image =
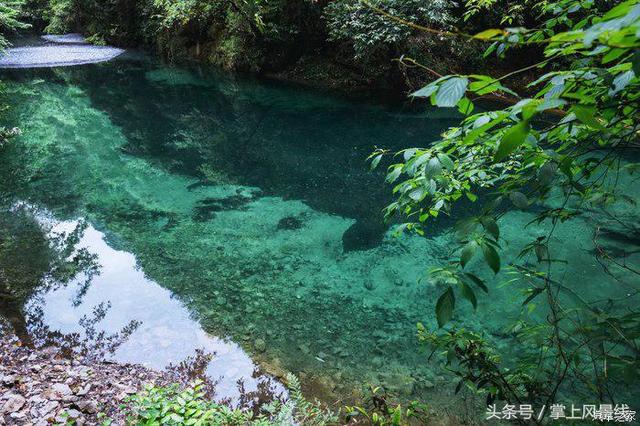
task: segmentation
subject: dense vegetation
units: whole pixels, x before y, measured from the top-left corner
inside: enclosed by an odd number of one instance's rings
[[[637,309],[639,270],[629,256],[640,240],[636,208],[637,194],[630,191],[638,167],[640,88],[640,3],[636,0],[622,2],[560,1],[502,3],[470,0],[463,11],[452,3],[392,0],[315,2],[273,1],[126,1],[53,0],[27,2],[22,15],[49,32],[82,31],[96,43],[151,46],[171,58],[200,58],[235,70],[276,71],[307,64],[355,67],[370,80],[387,81],[390,75],[408,85],[416,81],[435,80],[412,94],[416,100],[428,100],[437,107],[457,108],[463,116],[459,126],[446,130],[439,141],[423,141],[425,146],[403,150],[388,169],[388,178],[398,199],[385,210],[388,216],[398,215],[410,217],[403,228],[425,234],[432,218],[452,212],[463,199],[482,204],[477,215],[458,224],[460,245],[449,262],[431,271],[431,279],[441,290],[436,309],[438,331],[419,325],[419,338],[445,355],[460,384],[486,396],[487,400],[550,406],[563,394],[586,395],[598,401],[616,403],[619,390],[637,380],[640,363],[640,313]],[[482,292],[490,293],[500,282],[511,287],[522,307],[522,316],[508,332],[520,351],[510,362],[481,334],[456,327],[458,299],[465,298],[474,309]],[[592,298],[567,283],[557,267],[576,260],[555,255],[560,242],[554,237],[561,229],[589,214],[587,232],[593,232],[593,253],[575,253],[575,257],[591,255],[619,286],[614,297]],[[501,219],[516,211],[533,211],[537,235],[513,253],[512,235],[501,228]],[[177,397],[175,389],[163,389],[140,396],[138,416],[146,417]],[[366,408],[348,407],[352,417],[368,417],[373,423],[402,422],[405,411],[378,404],[384,411],[375,420]],[[470,73],[481,65],[475,46],[486,46],[486,56],[509,62],[502,75]],[[253,420],[200,401],[190,401],[199,414],[238,416],[240,423]],[[477,99],[489,96],[507,101],[504,108],[478,112]],[[0,20],[5,27],[17,27],[15,9],[0,9]],[[387,152],[379,149],[370,156],[373,168],[383,163]],[[602,233],[624,244],[624,251],[602,243]]]
[[[397,60],[403,54],[420,60],[437,73],[484,67],[480,45],[424,32],[392,20],[375,11],[374,7],[415,23],[445,30],[460,29],[471,32],[489,22],[498,24],[501,16],[479,18],[470,15],[465,18],[456,3],[444,0],[377,0],[370,4],[355,0],[320,1],[260,0],[243,1],[235,0],[193,0],[183,1],[149,0],[142,1],[122,0],[95,1],[89,0],[28,0],[23,8],[23,16],[38,30],[51,33],[82,32],[97,44],[106,43],[124,46],[143,46],[155,50],[170,59],[196,59],[216,64],[232,70],[267,72],[319,84],[343,87],[371,87],[371,83],[386,90],[410,87],[429,78],[409,64],[399,67]],[[521,20],[523,14],[513,13]]]

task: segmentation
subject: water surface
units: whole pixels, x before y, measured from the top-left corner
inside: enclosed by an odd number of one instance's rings
[[[357,396],[363,383],[381,383],[402,398],[422,397],[434,401],[449,399],[456,382],[441,371],[441,361],[417,345],[415,323],[434,326],[433,309],[440,287],[425,278],[428,268],[448,261],[453,245],[447,217],[433,224],[426,239],[413,234],[397,237],[381,219],[381,210],[392,198],[381,174],[369,171],[364,159],[376,146],[393,149],[427,144],[457,119],[454,112],[355,101],[274,83],[221,76],[209,69],[169,67],[132,54],[112,62],[78,67],[4,72],[13,106],[6,120],[22,128],[23,136],[1,149],[0,188],[5,206],[25,201],[65,225],[81,219],[91,224],[84,237],[104,265],[77,308],[69,308],[74,291],[67,286],[39,296],[48,326],[66,330],[99,301],[112,300],[109,325],[114,329],[134,319],[142,323],[117,353],[123,359],[159,366],[175,361],[200,346],[224,353],[209,374],[236,378],[248,375],[253,362],[277,378],[289,370],[300,376],[307,392],[329,401]],[[485,331],[500,348],[508,348],[512,337],[504,330],[520,313],[521,295],[509,289],[492,288],[493,300],[504,300],[498,305],[482,297],[477,314],[460,318],[463,325]],[[531,213],[515,212],[503,224],[504,235],[512,236],[514,253],[543,230],[523,227],[532,219]],[[571,237],[573,246],[561,246],[559,256],[590,244],[591,237],[580,222],[559,233],[560,240]],[[594,261],[562,266],[564,276],[608,278]],[[456,212],[461,215],[478,209],[469,204]],[[479,273],[490,277],[479,263]],[[470,310],[465,305],[456,315]]]

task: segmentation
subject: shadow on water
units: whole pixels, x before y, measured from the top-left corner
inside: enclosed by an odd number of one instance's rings
[[[105,72],[103,65],[46,70],[34,70],[13,76],[26,79],[41,77],[53,81],[75,85],[91,98],[92,106],[107,113],[112,121],[121,128],[128,142],[121,151],[161,165],[171,172],[197,177],[202,185],[229,183],[260,188],[263,196],[277,196],[287,200],[301,200],[316,210],[356,220],[343,236],[344,251],[369,249],[379,245],[389,225],[383,223],[381,211],[391,200],[390,188],[384,184],[383,168],[371,173],[365,160],[376,146],[396,150],[412,146],[426,145],[437,138],[441,130],[457,123],[457,114],[451,111],[419,109],[412,105],[406,107],[373,105],[353,100],[330,97],[280,83],[242,79],[238,81],[209,69],[168,68],[140,58],[134,60],[125,58],[108,64],[111,72]],[[207,210],[238,208],[234,200],[220,200],[219,205]],[[206,206],[194,214],[201,220],[214,218],[214,214],[202,213]],[[444,217],[434,229],[442,229],[451,223]]]

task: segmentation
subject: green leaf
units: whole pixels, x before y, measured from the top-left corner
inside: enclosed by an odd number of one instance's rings
[[[600,130],[604,130],[604,126],[595,118],[595,107],[591,106],[581,105],[577,104],[572,107],[571,110],[581,122],[590,127]]]
[[[467,97],[463,97],[457,104],[459,112],[465,115],[470,115],[474,108],[474,105]]]
[[[425,175],[428,177],[434,177],[439,175],[442,171],[442,166],[441,161],[436,157],[432,157],[429,161],[425,167]]]
[[[464,268],[469,261],[470,261],[478,247],[477,241],[473,240],[466,243],[461,252],[460,261],[461,266]]]
[[[461,287],[461,292],[464,298],[465,297],[471,303],[475,310],[477,307],[477,299],[475,293],[472,288],[467,285],[466,283],[462,282],[460,283]]]
[[[510,193],[509,197],[511,201],[517,208],[522,209],[529,207],[529,203],[527,198],[524,194],[520,192],[515,191]]]
[[[451,320],[455,303],[455,298],[453,290],[450,286],[439,298],[436,304],[436,311],[437,321],[440,328],[441,328],[447,323]]]
[[[432,83],[416,91],[409,96],[414,97],[427,98],[429,97],[438,90],[438,85]]]
[[[631,58],[632,68],[633,71],[636,76],[640,76],[640,50],[636,50]]]
[[[630,70],[616,76],[613,82],[613,88],[609,91],[609,95],[612,96],[625,89],[629,83],[633,80],[635,76],[634,71]]]
[[[375,156],[371,162],[371,170],[375,169],[378,165],[382,157],[382,154],[378,154],[380,155]]]
[[[491,245],[485,243],[482,246],[482,248],[485,260],[488,265],[493,271],[496,275],[500,270],[500,257],[498,253],[495,248]]]
[[[402,171],[402,166],[391,166],[392,170],[388,172],[386,179],[387,183],[393,183],[400,175]]]
[[[505,158],[524,142],[530,130],[529,121],[525,120],[508,129],[503,136],[500,142],[494,157],[494,161],[498,162],[503,160]]]
[[[491,217],[485,216],[486,217],[482,217],[480,221],[486,231],[490,234],[497,240],[499,239],[500,232],[496,221]]]
[[[452,77],[443,82],[440,86],[435,96],[435,104],[439,107],[452,107],[456,106],[465,93],[468,83],[468,79],[463,77]]]
[[[473,38],[479,39],[482,40],[488,40],[498,35],[502,35],[506,33],[503,30],[499,29],[488,29],[474,35]]]
[[[480,288],[486,293],[490,292],[489,291],[488,288],[484,282],[483,280],[482,280],[474,274],[470,273],[464,273],[464,276],[470,280],[474,284]]]
[[[415,201],[421,201],[427,193],[423,187],[418,187],[410,192],[409,195],[410,198]]]
[[[544,290],[544,287],[538,288],[537,287],[531,290],[530,289],[530,294],[525,300],[522,304],[522,306],[525,306],[526,305],[537,296]]]
[[[454,170],[454,164],[450,157],[443,153],[439,153],[438,152],[437,157],[441,164],[446,168],[450,170]]]

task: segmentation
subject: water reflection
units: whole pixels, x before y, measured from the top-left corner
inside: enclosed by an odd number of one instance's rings
[[[48,214],[25,205],[19,205],[1,215],[3,223],[0,231],[11,235],[11,245],[3,244],[0,254],[1,287],[0,313],[19,337],[27,344],[54,344],[92,358],[108,358],[119,362],[140,364],[157,369],[169,368],[178,378],[191,379],[204,376],[208,381],[210,393],[245,406],[266,401],[283,392],[282,386],[271,378],[261,373],[247,354],[233,341],[209,336],[191,316],[183,304],[152,280],[147,279],[131,253],[115,250],[108,245],[102,232],[79,220],[58,222]]]

